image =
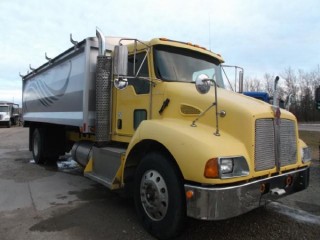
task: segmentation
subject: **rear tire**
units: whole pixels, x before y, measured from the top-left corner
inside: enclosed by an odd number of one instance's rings
[[[42,130],[40,129],[35,129],[32,136],[32,152],[34,160],[36,164],[42,164],[45,162],[44,151],[44,135]]]
[[[166,157],[159,153],[150,153],[145,156],[139,165],[135,175],[134,192],[134,200],[137,213],[145,229],[154,236],[159,239],[170,239],[180,234],[184,226],[186,218],[186,203],[182,177],[175,164],[174,164]]]
[[[36,164],[41,164],[45,163],[50,164],[55,164],[59,157],[58,147],[59,143],[58,142],[55,146],[55,138],[49,134],[48,135],[49,130],[44,128],[36,128],[33,133],[32,142],[32,151],[34,159]]]

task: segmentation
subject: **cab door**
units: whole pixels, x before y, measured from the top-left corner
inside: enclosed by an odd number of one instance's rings
[[[134,76],[134,72],[133,70],[135,66],[135,73],[137,73],[140,67],[139,73],[137,77],[128,77],[128,87],[122,90],[114,89],[113,97],[115,110],[113,111],[115,120],[113,125],[115,130],[114,140],[126,142],[129,142],[135,131],[139,126],[142,121],[149,118],[150,104],[150,87],[148,62],[148,58],[145,58],[147,52],[141,52],[136,54],[135,59],[135,64],[134,63],[134,56],[129,54],[128,63],[128,76]]]

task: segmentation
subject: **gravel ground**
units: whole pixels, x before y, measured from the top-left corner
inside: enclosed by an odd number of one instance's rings
[[[153,239],[140,225],[136,216],[132,200],[126,199],[98,184],[82,176],[81,170],[77,165],[61,162],[58,166],[40,166],[33,163],[31,154],[28,150],[28,130],[20,127],[0,128],[1,141],[0,146],[0,240],[41,239],[51,240],[60,239],[80,240],[85,239]],[[310,187],[306,190],[284,198],[277,202],[255,210],[244,215],[224,221],[208,222],[188,219],[186,231],[177,239],[257,239],[261,240],[268,239],[303,239],[318,240],[320,235],[320,162],[314,160],[311,169]]]

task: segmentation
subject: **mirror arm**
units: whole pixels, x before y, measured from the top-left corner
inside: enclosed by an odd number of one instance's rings
[[[218,111],[218,105],[217,90],[217,83],[215,81],[211,81],[214,83],[215,93],[215,107],[216,123],[216,132],[213,134],[216,136],[220,136],[219,128],[219,124],[218,119],[219,121],[218,114],[219,114]]]
[[[206,110],[199,114],[199,116],[193,121],[191,125],[192,127],[196,127],[198,125],[195,124],[201,117],[205,115],[205,113],[209,110],[214,106],[217,104],[214,102],[206,109]]]
[[[138,76],[143,65],[146,60],[149,53],[149,48],[148,48],[145,55],[143,61],[142,59],[142,63],[141,63],[139,68],[137,72],[134,76],[137,77]],[[134,61],[135,63],[135,60]],[[135,68],[134,69],[135,71]]]
[[[215,112],[216,126],[216,130],[214,134],[216,136],[220,136],[219,125],[219,117],[220,113],[218,111],[218,103],[217,90],[217,86],[218,88],[216,81],[215,81],[212,79],[203,79],[202,82],[204,83],[209,81],[213,83],[214,85],[215,99],[214,101],[206,110],[199,114],[199,116],[192,122],[191,127],[195,127],[198,125],[194,124],[208,111],[213,107],[215,107]],[[224,112],[223,110],[221,113]]]
[[[135,68],[136,64],[136,60],[137,46],[137,42],[135,39],[134,44],[134,53],[133,68],[133,75],[135,76],[136,75],[135,71],[136,67]]]
[[[226,65],[221,65],[221,69],[222,69],[225,76],[227,80],[232,91],[234,91],[231,83],[225,71],[224,66]]]
[[[243,93],[243,78],[244,72],[243,68],[239,68],[241,69],[239,72],[239,93]]]

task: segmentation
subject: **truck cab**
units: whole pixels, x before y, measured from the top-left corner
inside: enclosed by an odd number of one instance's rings
[[[221,56],[195,44],[162,38],[156,38],[149,41],[140,41],[136,39],[117,39],[114,44],[98,30],[96,38],[88,38],[71,48],[27,75],[23,77],[23,90],[24,122],[30,129],[30,148],[37,163],[55,159],[60,154],[72,150],[73,159],[84,167],[84,175],[112,189],[124,189],[132,194],[138,215],[144,227],[154,236],[161,239],[172,238],[181,232],[187,216],[205,220],[219,220],[238,216],[262,205],[266,202],[307,188],[309,179],[310,149],[299,138],[296,117],[289,112],[280,108],[276,100],[272,105],[225,89],[220,65],[225,61]]]
[[[8,126],[9,127],[11,126],[10,115],[9,105],[0,105],[0,118],[1,124],[4,124]]]
[[[19,112],[19,106],[16,104],[11,103],[7,102],[0,102],[0,124],[2,125],[6,125],[9,129],[11,126],[12,125],[16,125],[18,122],[19,115],[18,110]]]

